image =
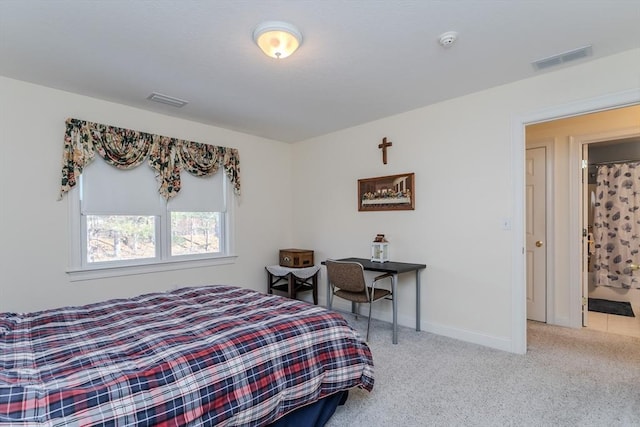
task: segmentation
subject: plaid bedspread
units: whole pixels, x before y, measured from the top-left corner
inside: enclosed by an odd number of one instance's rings
[[[373,386],[373,365],[370,351],[340,315],[303,302],[229,286],[205,286],[152,294],[77,307],[56,309],[27,314],[0,313],[0,424],[58,426],[83,425],[187,425],[256,426],[270,423],[296,408],[342,390],[357,387],[371,390]]]

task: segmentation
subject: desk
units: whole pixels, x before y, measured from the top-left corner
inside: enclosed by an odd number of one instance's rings
[[[397,295],[396,291],[397,285],[397,278],[398,274],[415,271],[416,279],[416,331],[420,331],[420,311],[421,306],[420,287],[420,271],[426,268],[426,264],[417,264],[387,261],[383,263],[377,262],[373,262],[368,259],[358,258],[342,258],[337,261],[348,261],[360,263],[366,271],[371,271],[375,272],[388,273],[392,273],[392,289],[393,297],[392,301],[393,307],[393,344],[397,344]],[[331,290],[327,282],[327,302],[329,301]]]
[[[272,294],[274,289],[280,291],[287,292],[288,298],[295,299],[296,292],[312,290],[313,300],[317,306],[317,276],[321,266],[316,266],[297,268],[284,267],[279,265],[265,266],[268,276],[268,293]]]

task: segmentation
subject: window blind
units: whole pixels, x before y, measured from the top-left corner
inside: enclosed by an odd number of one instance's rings
[[[110,165],[98,157],[85,168],[81,177],[82,214],[111,215],[160,215],[163,209],[163,201],[157,190],[158,186],[153,169],[148,166],[146,162],[132,169],[123,170]]]
[[[226,212],[226,199],[227,187],[224,173],[221,167],[214,175],[206,177],[195,176],[184,171],[181,174],[181,189],[177,196],[168,201],[168,210],[176,212]]]

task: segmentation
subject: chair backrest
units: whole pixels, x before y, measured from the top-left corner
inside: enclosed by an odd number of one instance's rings
[[[335,286],[343,290],[350,292],[364,292],[366,287],[363,266],[357,262],[343,261],[327,260],[325,263],[327,269],[328,281]]]

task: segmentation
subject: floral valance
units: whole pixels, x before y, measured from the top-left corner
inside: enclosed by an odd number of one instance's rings
[[[60,198],[76,185],[78,177],[82,174],[84,168],[93,161],[97,152],[108,164],[121,169],[127,169],[135,167],[147,160],[149,166],[154,169],[159,185],[159,193],[167,200],[177,195],[181,188],[180,174],[183,169],[196,176],[209,176],[215,174],[221,164],[236,193],[240,195],[240,163],[238,149],[216,146],[157,135],[69,118],[66,122],[63,156],[62,176]]]

